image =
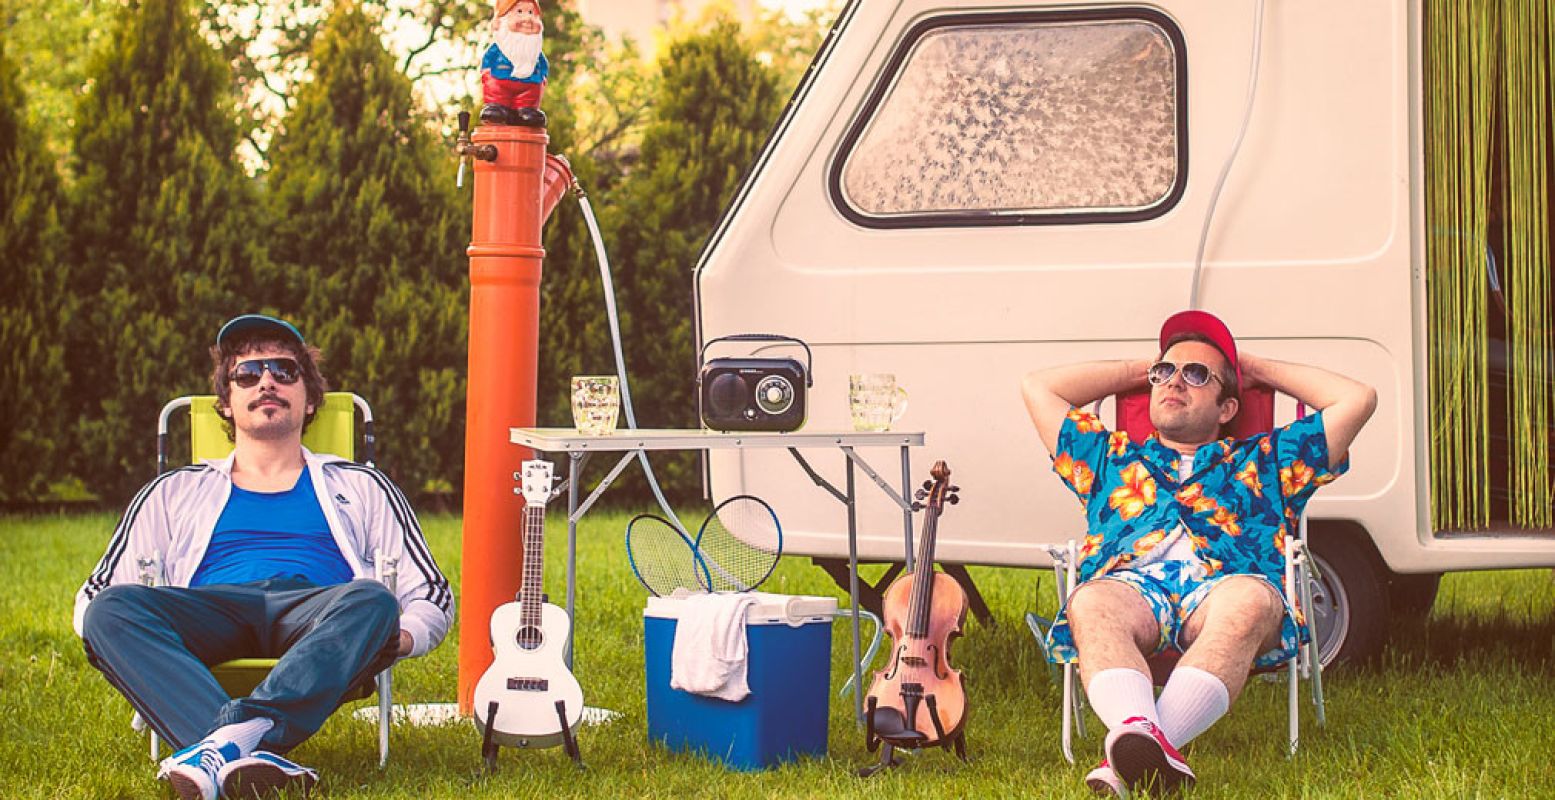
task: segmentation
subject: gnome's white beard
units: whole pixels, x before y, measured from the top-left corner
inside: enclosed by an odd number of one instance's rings
[[[501,51],[512,63],[514,68],[512,73],[515,80],[529,77],[535,69],[542,47],[543,33],[525,34],[509,30],[499,30],[494,33],[495,43]]]

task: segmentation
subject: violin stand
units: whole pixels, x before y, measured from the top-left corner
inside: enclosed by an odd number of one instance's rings
[[[868,778],[886,769],[898,766],[903,763],[896,758],[896,748],[915,750],[923,748],[928,740],[927,735],[908,727],[902,714],[894,708],[878,708],[877,697],[869,697],[866,713],[866,747],[870,753],[881,747],[880,762],[857,770],[859,777]],[[922,697],[925,703],[937,735],[934,746],[953,750],[963,762],[968,761],[964,728],[947,738],[939,717],[935,695],[929,694]],[[916,711],[916,696],[905,699],[910,712]]]
[[[493,726],[489,720],[495,720],[500,703],[492,700],[488,706],[488,722],[485,727],[482,741],[481,752],[487,770],[491,775],[497,772],[497,756],[500,745],[494,741],[492,736]],[[563,747],[567,754],[579,768],[583,768],[580,752],[573,733],[567,721],[565,700],[557,700],[555,706],[559,721]]]

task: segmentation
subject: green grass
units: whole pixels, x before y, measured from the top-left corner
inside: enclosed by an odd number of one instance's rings
[[[395,728],[389,767],[376,768],[376,727],[339,714],[292,755],[324,775],[317,796],[331,798],[687,797],[960,797],[983,796],[1088,797],[1080,779],[1101,755],[1097,735],[1078,742],[1079,766],[1066,764],[1059,753],[1058,691],[1020,619],[1033,595],[1033,570],[972,569],[999,621],[992,629],[973,622],[950,655],[969,678],[971,764],[962,764],[940,750],[915,756],[906,767],[866,782],[853,777],[853,769],[870,761],[845,699],[832,700],[829,757],[755,774],[736,773],[697,757],[666,752],[646,740],[640,615],[644,596],[625,563],[620,538],[627,515],[595,512],[580,531],[577,673],[590,704],[622,711],[620,720],[581,733],[586,770],[576,771],[559,751],[503,752],[498,775],[483,774],[474,727]],[[1555,797],[1552,665],[1555,661],[1555,587],[1547,570],[1448,576],[1431,618],[1400,627],[1380,665],[1328,673],[1329,726],[1317,730],[1307,713],[1301,752],[1293,761],[1284,757],[1284,684],[1255,681],[1224,720],[1187,752],[1201,779],[1194,797]],[[70,625],[73,594],[103,549],[114,520],[108,516],[0,517],[0,798],[132,798],[169,797],[147,757],[145,740],[129,730],[129,706],[88,664]],[[396,701],[451,701],[456,681],[456,630],[438,651],[396,669]],[[767,589],[843,596],[806,558],[787,559]],[[435,552],[457,586],[460,560],[459,519],[436,515],[423,521]],[[563,529],[554,518],[550,527],[547,589],[561,597]],[[842,684],[849,647],[843,624],[834,633],[833,690]]]

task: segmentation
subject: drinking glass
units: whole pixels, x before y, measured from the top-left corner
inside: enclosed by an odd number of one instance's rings
[[[867,373],[850,375],[849,401],[853,427],[857,432],[887,432],[893,423],[900,419],[907,409],[907,393],[905,389],[897,385],[894,373]]]
[[[616,376],[574,376],[571,380],[571,408],[577,432],[581,435],[607,435],[615,431],[619,409],[619,388]]]

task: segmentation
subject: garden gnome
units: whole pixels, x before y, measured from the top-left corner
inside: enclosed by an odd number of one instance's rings
[[[482,61],[481,78],[484,104],[480,116],[481,123],[535,127],[544,127],[547,119],[539,107],[548,73],[548,61],[541,51],[543,29],[538,0],[495,0],[492,24],[493,43],[486,50]]]

